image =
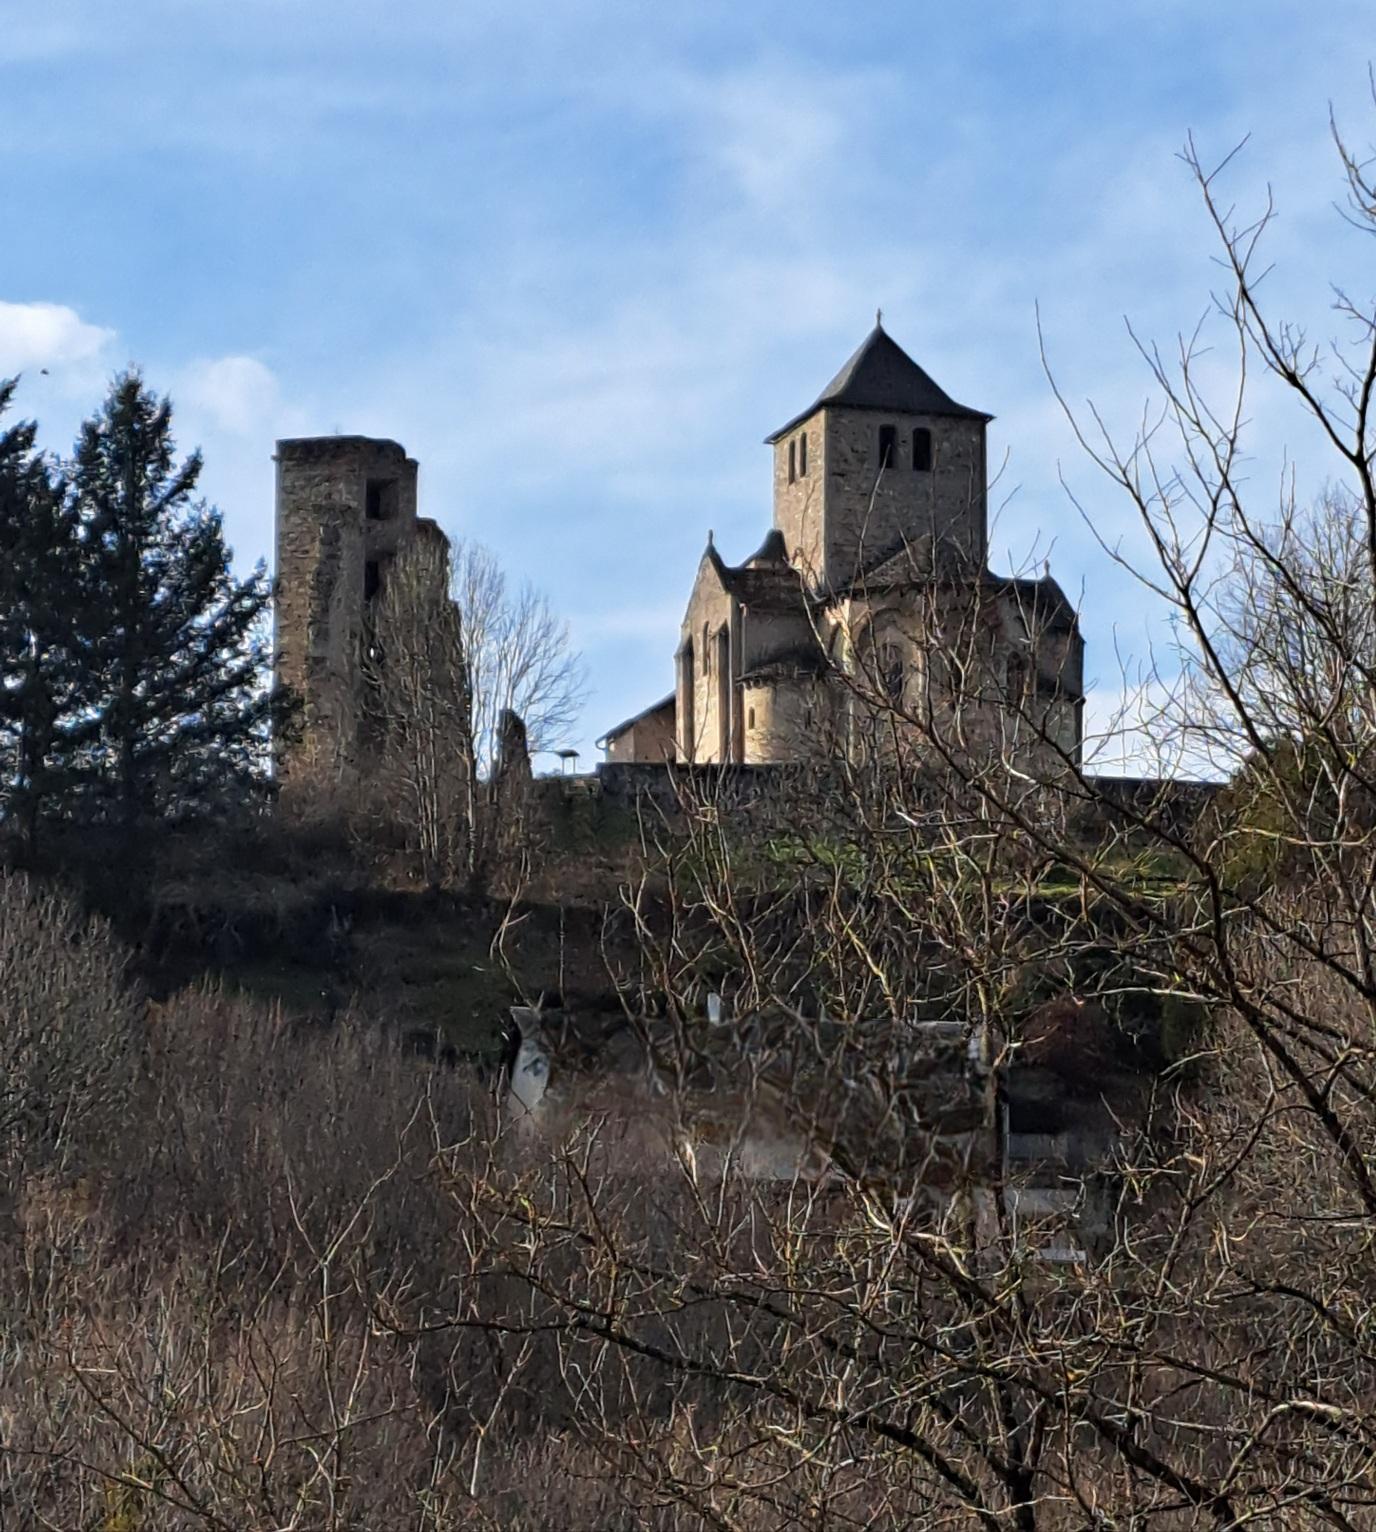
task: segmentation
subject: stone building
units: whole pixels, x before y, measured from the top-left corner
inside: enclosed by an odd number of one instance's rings
[[[727,564],[708,536],[682,623],[674,694],[613,728],[602,740],[610,760],[766,764],[807,760],[862,749],[882,718],[893,724],[892,704],[950,736],[952,746],[998,750],[1007,760],[1033,749],[1078,756],[1082,733],[1083,645],[1075,611],[1048,572],[1037,580],[998,576],[987,567],[987,429],[992,417],[951,398],[877,325],[815,402],[766,439],[773,452],[773,526],[756,552],[739,565]]]
[[[281,440],[277,442],[275,639],[279,680],[293,689],[304,703],[301,736],[288,751],[279,751],[278,770],[286,776],[306,772],[336,781],[357,773],[367,753],[362,665],[369,607],[386,584],[390,565],[413,539],[430,538],[447,547],[445,535],[433,521],[417,516],[417,463],[394,441],[350,435]]]
[[[676,748],[676,695],[672,693],[619,724],[605,736],[606,758],[614,762],[662,762],[675,760]]]

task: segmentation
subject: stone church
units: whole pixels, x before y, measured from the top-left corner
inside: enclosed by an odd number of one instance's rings
[[[674,693],[612,729],[601,742],[612,762],[786,763],[857,751],[877,733],[901,739],[906,717],[912,737],[940,738],[954,749],[992,749],[1014,763],[1031,751],[1078,760],[1082,734],[1083,644],[1075,611],[1049,572],[1035,579],[998,576],[987,567],[987,432],[992,416],[952,400],[878,323],[813,403],[766,439],[773,453],[773,524],[756,552],[739,565],[728,564],[708,536],[681,626]]]

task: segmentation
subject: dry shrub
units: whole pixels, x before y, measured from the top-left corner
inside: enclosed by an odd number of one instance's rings
[[[149,1009],[147,1036],[121,1128],[61,1177],[34,1171],[23,1183],[13,1236],[0,1256],[0,1524],[149,1532],[165,1528],[672,1527],[677,1513],[633,1514],[598,1442],[577,1433],[567,1364],[603,1371],[593,1353],[448,1324],[456,1314],[502,1323],[530,1312],[529,1291],[499,1270],[513,1243],[467,1221],[455,1188],[497,1185],[488,1102],[460,1075],[398,1054],[365,1019],[349,1016],[331,1030],[294,1028],[274,1009],[211,989],[193,989]],[[390,1322],[402,1310],[423,1320],[411,1333]]]
[[[71,1164],[117,1130],[127,1111],[135,1079],[142,1031],[142,1005],[126,984],[126,959],[104,921],[84,915],[72,902],[17,873],[0,871],[0,1149],[26,1166]]]

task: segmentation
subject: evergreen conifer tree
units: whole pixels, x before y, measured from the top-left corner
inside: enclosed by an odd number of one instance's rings
[[[81,754],[79,815],[127,826],[150,816],[173,822],[237,802],[265,784],[272,720],[279,707],[270,689],[268,614],[272,586],[261,563],[246,580],[233,577],[220,514],[195,495],[202,462],[198,452],[177,464],[170,401],[154,397],[136,371],[117,377],[100,412],[83,425],[71,470],[71,501],[79,522],[83,551],[79,604],[95,737]]]
[[[0,432],[0,822],[11,838],[31,847],[41,817],[64,809],[73,785],[75,764],[94,733],[94,720],[81,692],[88,677],[79,630],[82,552],[75,509],[61,478],[37,450],[34,422],[20,422]],[[15,381],[0,380],[0,417],[14,398]]]

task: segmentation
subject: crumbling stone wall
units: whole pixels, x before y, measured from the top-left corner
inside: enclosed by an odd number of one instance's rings
[[[303,702],[302,734],[289,753],[279,754],[278,769],[284,777],[310,772],[336,781],[359,769],[363,704],[361,662],[368,606],[385,581],[388,566],[403,543],[417,533],[417,465],[396,442],[355,436],[286,439],[277,443],[275,633],[278,679],[295,690]]]

